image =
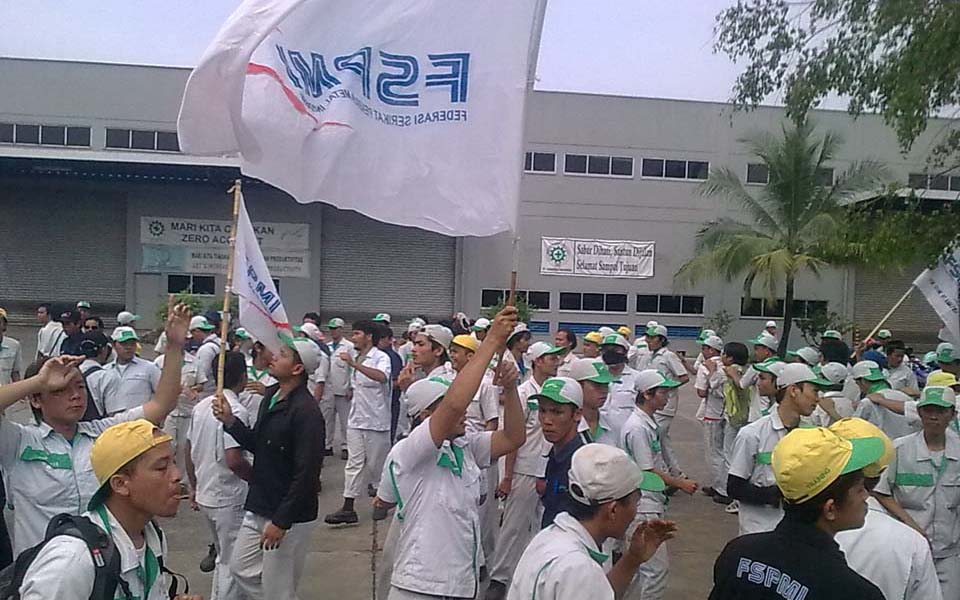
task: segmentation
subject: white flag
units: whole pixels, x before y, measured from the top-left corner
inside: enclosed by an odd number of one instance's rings
[[[914,286],[921,291],[940,318],[954,339],[960,339],[960,304],[958,304],[958,288],[960,288],[960,246],[953,253],[945,255],[934,269],[928,269],[921,273],[914,282]]]
[[[281,300],[268,269],[259,245],[258,241],[241,196],[237,226],[233,268],[233,292],[239,296],[239,324],[273,353],[279,353],[284,339],[294,337]]]
[[[482,2],[471,0],[246,0],[228,19],[188,80],[178,121],[179,142],[186,153],[205,154],[241,153],[243,172],[277,186],[304,203],[322,201],[390,223],[418,227],[448,235],[489,235],[515,229],[523,151],[523,106],[528,85],[528,66],[538,37],[545,0]]]

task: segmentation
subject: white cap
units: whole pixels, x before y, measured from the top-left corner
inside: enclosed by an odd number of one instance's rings
[[[413,334],[417,333],[422,329],[423,325],[416,321],[412,321],[408,326],[407,331],[408,334]]]
[[[942,342],[937,345],[936,350],[937,353],[947,350],[953,351],[954,347],[952,343],[948,342]]]
[[[661,336],[667,339],[668,335],[668,330],[666,326],[660,325],[659,324],[652,326],[648,327],[645,333],[648,336]]]
[[[391,314],[383,312],[385,313],[379,313],[373,317],[372,321],[379,322],[384,322],[390,325],[392,321]]]
[[[767,321],[764,327],[767,328],[777,328],[777,324],[776,322],[771,320],[772,321]]]
[[[636,388],[638,392],[644,392],[659,387],[665,387],[672,388],[679,387],[680,383],[667,378],[661,373],[655,369],[648,369],[640,371],[635,380]]]
[[[568,474],[569,481],[568,488],[571,498],[584,505],[597,505],[621,499],[642,488],[661,492],[665,487],[662,480],[652,472],[644,472],[637,465],[623,450],[611,445],[596,443],[591,443],[583,446],[574,452]]]
[[[846,381],[850,373],[850,369],[844,364],[835,362],[831,362],[823,365],[820,369],[821,376],[825,379],[830,381],[834,384],[840,384]]]
[[[454,336],[451,330],[444,326],[433,324],[422,326],[422,329],[417,333],[426,337],[431,340],[436,342],[442,346],[445,350],[449,350],[449,348]]]
[[[328,321],[328,329],[335,329],[344,327],[345,323],[343,319],[338,317],[334,317]]]
[[[532,362],[541,357],[548,354],[557,354],[563,351],[563,349],[541,341],[538,341],[531,345],[527,351],[527,355]]]
[[[647,322],[646,325],[647,328],[651,327],[655,327],[659,325],[659,323],[655,320],[651,320]]]
[[[529,331],[527,324],[523,322],[519,322],[515,327],[508,338],[508,342],[514,337],[519,334]]]
[[[324,340],[323,334],[317,325],[307,321],[300,326],[300,331],[306,335],[309,338],[317,342],[320,342]]]
[[[198,315],[191,318],[189,326],[190,330],[198,329],[208,331],[215,329],[215,328],[204,315]]]
[[[111,339],[116,342],[124,342],[132,340],[140,340],[135,330],[131,327],[123,326],[119,326],[112,331]]]
[[[709,335],[701,344],[722,352],[724,344],[723,340],[719,337],[715,335]]]
[[[432,378],[418,380],[409,386],[405,394],[407,405],[407,412],[410,417],[415,417],[426,408],[428,408],[439,399],[444,396],[449,387],[450,382],[438,377],[430,377]]]
[[[790,363],[785,365],[777,377],[777,384],[779,388],[784,388],[788,386],[806,382],[813,383],[819,385],[832,385],[832,382],[828,381],[817,376],[811,367],[803,363]]]
[[[477,319],[471,327],[471,330],[476,331],[486,330],[490,327],[491,323],[489,319],[482,317]]]
[[[593,381],[597,383],[612,383],[618,380],[610,373],[608,367],[599,358],[580,358],[572,361],[569,370],[569,377],[577,381]]]
[[[623,348],[629,352],[631,346],[624,336],[623,336],[615,332],[605,336],[601,342],[600,346],[609,345],[616,345]]]
[[[118,324],[123,325],[131,325],[132,323],[140,318],[139,315],[134,314],[128,311],[122,311],[117,314],[117,319]]]
[[[427,324],[425,320],[419,317],[415,317],[409,322],[414,323],[416,323],[422,327],[422,326]]]
[[[579,383],[575,380],[569,377],[554,377],[546,380],[538,393],[531,396],[530,399],[539,399],[544,398],[562,404],[572,404],[579,408],[583,408],[583,400],[582,389]]]
[[[293,338],[292,343],[296,352],[308,375],[312,375],[320,365],[320,351],[316,343],[307,338]]]
[[[770,349],[776,351],[778,347],[778,342],[777,338],[766,331],[762,331],[757,337],[749,342],[755,346],[761,345]]]
[[[816,366],[821,361],[821,355],[819,351],[811,347],[802,347],[794,353],[801,358],[804,362],[811,366]]]
[[[603,326],[597,330],[601,335],[605,337],[609,335],[616,334],[617,332],[613,329],[609,327]]]

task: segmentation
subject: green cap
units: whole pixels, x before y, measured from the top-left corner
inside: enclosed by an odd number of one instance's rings
[[[328,329],[334,329],[341,328],[346,324],[342,318],[337,317],[329,320],[328,323]]]
[[[77,302],[76,307],[77,308],[83,308],[87,309],[91,308],[91,304],[87,301],[82,300]]]
[[[569,376],[576,381],[589,381],[600,384],[606,384],[618,382],[620,381],[611,374],[606,364],[601,361],[588,358],[574,360],[570,366],[570,371]]]
[[[778,376],[782,368],[786,364],[777,357],[770,357],[759,363],[754,364],[753,367],[757,371],[766,373],[774,376],[774,377]]]
[[[946,347],[942,347],[941,349],[937,354],[937,362],[944,363],[951,363],[959,359],[955,356],[954,349],[951,345]]]
[[[391,316],[387,313],[378,313],[372,320],[376,322],[382,322],[391,323]]]
[[[643,471],[642,479],[637,488],[643,491],[660,492],[665,490],[667,486],[660,476],[650,471]]]
[[[923,389],[920,399],[917,403],[917,408],[930,405],[948,408],[954,408],[956,404],[956,399],[955,392],[948,387],[942,386],[928,386]]]
[[[892,337],[892,334],[890,330],[886,329],[882,329],[878,331],[876,335],[877,339],[888,339]]]
[[[839,330],[827,330],[822,333],[821,338],[828,339],[835,339],[840,340],[842,339],[842,335]]]
[[[843,475],[857,471],[875,463],[883,457],[886,449],[883,439],[878,437],[867,437],[867,438],[848,439],[852,446],[852,453],[847,462],[841,470],[840,474]]]
[[[574,379],[567,377],[554,377],[546,380],[541,388],[540,392],[531,396],[531,399],[547,399],[557,403],[566,404],[572,404],[582,409],[583,403],[582,390],[580,385]]]
[[[235,334],[238,338],[247,340],[248,339],[253,339],[251,335],[247,332],[245,328],[240,327],[235,330]]]
[[[111,337],[114,342],[122,343],[133,340],[134,341],[139,341],[139,338],[136,332],[132,327],[120,326],[115,329]]]

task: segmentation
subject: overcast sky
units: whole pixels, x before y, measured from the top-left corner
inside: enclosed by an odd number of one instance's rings
[[[728,100],[737,69],[725,56],[712,54],[714,16],[732,0],[549,0],[541,44],[537,88],[542,89],[705,100]],[[226,17],[239,4],[238,0],[48,0],[0,0],[0,56],[65,59],[186,66],[193,66]]]

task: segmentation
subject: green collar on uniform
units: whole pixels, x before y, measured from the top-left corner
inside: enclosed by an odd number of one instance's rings
[[[584,547],[587,551],[590,557],[601,566],[609,559],[609,555],[597,551],[584,544]]]
[[[150,547],[145,538],[145,546],[146,544],[144,565],[138,565],[136,572],[137,576],[140,580],[143,587],[143,599],[148,598],[151,590],[159,575],[160,569],[158,560]],[[105,508],[102,504],[96,507],[96,511],[103,523],[108,535],[112,535],[112,529],[108,515]]]
[[[449,468],[453,474],[458,477],[462,477],[462,472],[464,460],[464,452],[462,447],[452,443],[441,447],[441,451],[437,461],[437,465],[442,468]],[[446,451],[449,446],[449,452]]]

